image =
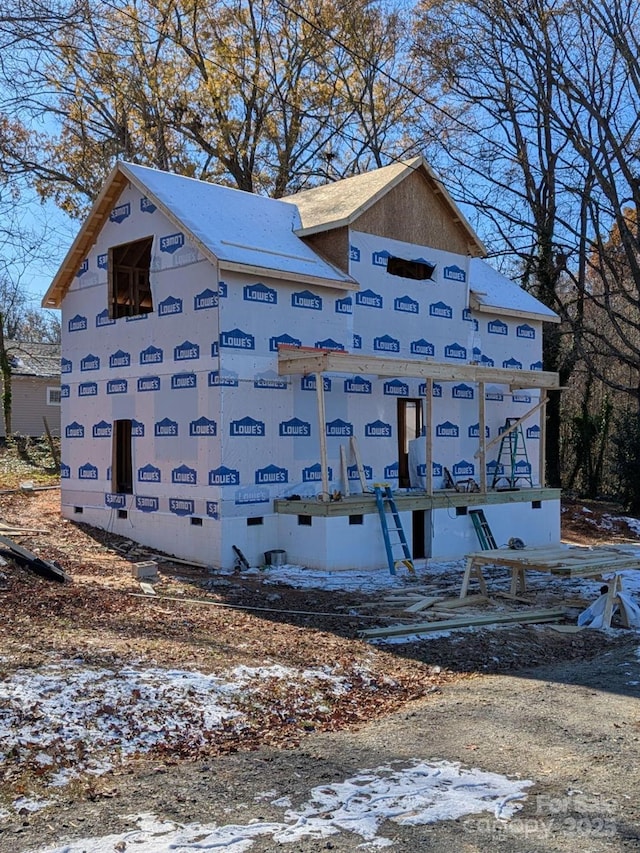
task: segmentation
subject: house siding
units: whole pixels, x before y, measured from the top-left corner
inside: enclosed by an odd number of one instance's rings
[[[59,378],[13,376],[12,381],[12,431],[27,436],[37,437],[42,436],[45,432],[43,417],[46,417],[51,433],[55,436],[60,436],[60,405],[47,405],[47,387],[59,388]],[[0,418],[0,436],[6,436],[4,422]]]

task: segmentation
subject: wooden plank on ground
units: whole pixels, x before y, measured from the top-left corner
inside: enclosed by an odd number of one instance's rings
[[[558,608],[532,611],[519,611],[506,614],[487,614],[436,621],[391,626],[364,630],[359,633],[361,637],[370,639],[423,633],[467,627],[478,626],[487,626],[495,624],[513,624],[552,621],[562,619],[565,615],[565,610]]]
[[[431,607],[435,604],[442,601],[441,597],[434,596],[429,597],[423,597],[414,603],[404,608],[405,612],[420,612]]]

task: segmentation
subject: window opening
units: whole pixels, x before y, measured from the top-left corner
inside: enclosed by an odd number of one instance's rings
[[[120,317],[134,316],[153,312],[152,296],[150,282],[151,253],[153,238],[150,237],[110,248],[108,262],[110,302],[110,319],[116,319]]]
[[[421,260],[411,260],[390,256],[387,260],[387,272],[392,275],[404,278],[416,280],[427,280],[431,279],[437,265]]]
[[[397,399],[398,446],[399,462],[399,488],[406,488],[410,487],[409,462],[409,442],[421,435],[423,423],[422,414],[422,401],[418,399],[405,399]]]
[[[113,451],[112,470],[114,474],[112,481],[112,490],[116,493],[132,494],[133,490],[132,461],[132,421],[127,419],[113,421]]]

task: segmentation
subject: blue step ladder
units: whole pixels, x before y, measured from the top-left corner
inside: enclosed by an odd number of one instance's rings
[[[395,575],[397,565],[404,565],[412,575],[416,572],[401,521],[393,496],[391,488],[388,483],[378,483],[373,486],[380,518],[390,574]],[[394,557],[394,549],[399,546],[402,550],[402,557]],[[393,526],[389,527],[389,512],[393,521]],[[392,535],[397,538],[397,542],[390,539]]]

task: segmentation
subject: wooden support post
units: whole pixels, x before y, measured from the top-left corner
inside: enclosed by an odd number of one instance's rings
[[[348,476],[348,469],[347,465],[346,456],[345,446],[341,444],[340,447],[340,455],[341,473],[343,484],[343,494],[346,498],[350,496],[350,492]]]
[[[425,382],[425,391],[426,395],[425,402],[425,488],[428,495],[433,495],[433,378],[428,378]]]
[[[369,491],[366,481],[366,477],[362,461],[359,450],[359,447],[355,436],[350,436],[350,442],[351,450],[354,457],[363,494]]]
[[[322,373],[319,372],[315,374],[316,380],[316,390],[320,443],[320,457],[322,488],[321,501],[330,501],[329,487],[326,432],[325,398],[324,395],[324,378]]]
[[[545,488],[546,478],[546,414],[547,392],[545,389],[541,389],[540,394],[541,409],[540,418],[539,453],[539,484],[541,488]]]
[[[56,447],[53,441],[52,435],[50,430],[46,416],[43,416],[43,421],[48,442],[55,465],[57,473],[60,471],[60,465],[61,461]]]
[[[484,381],[479,381],[478,386],[479,436],[479,461],[480,469],[479,484],[481,493],[485,494],[487,490],[486,448],[486,425],[485,402],[485,385]]]

